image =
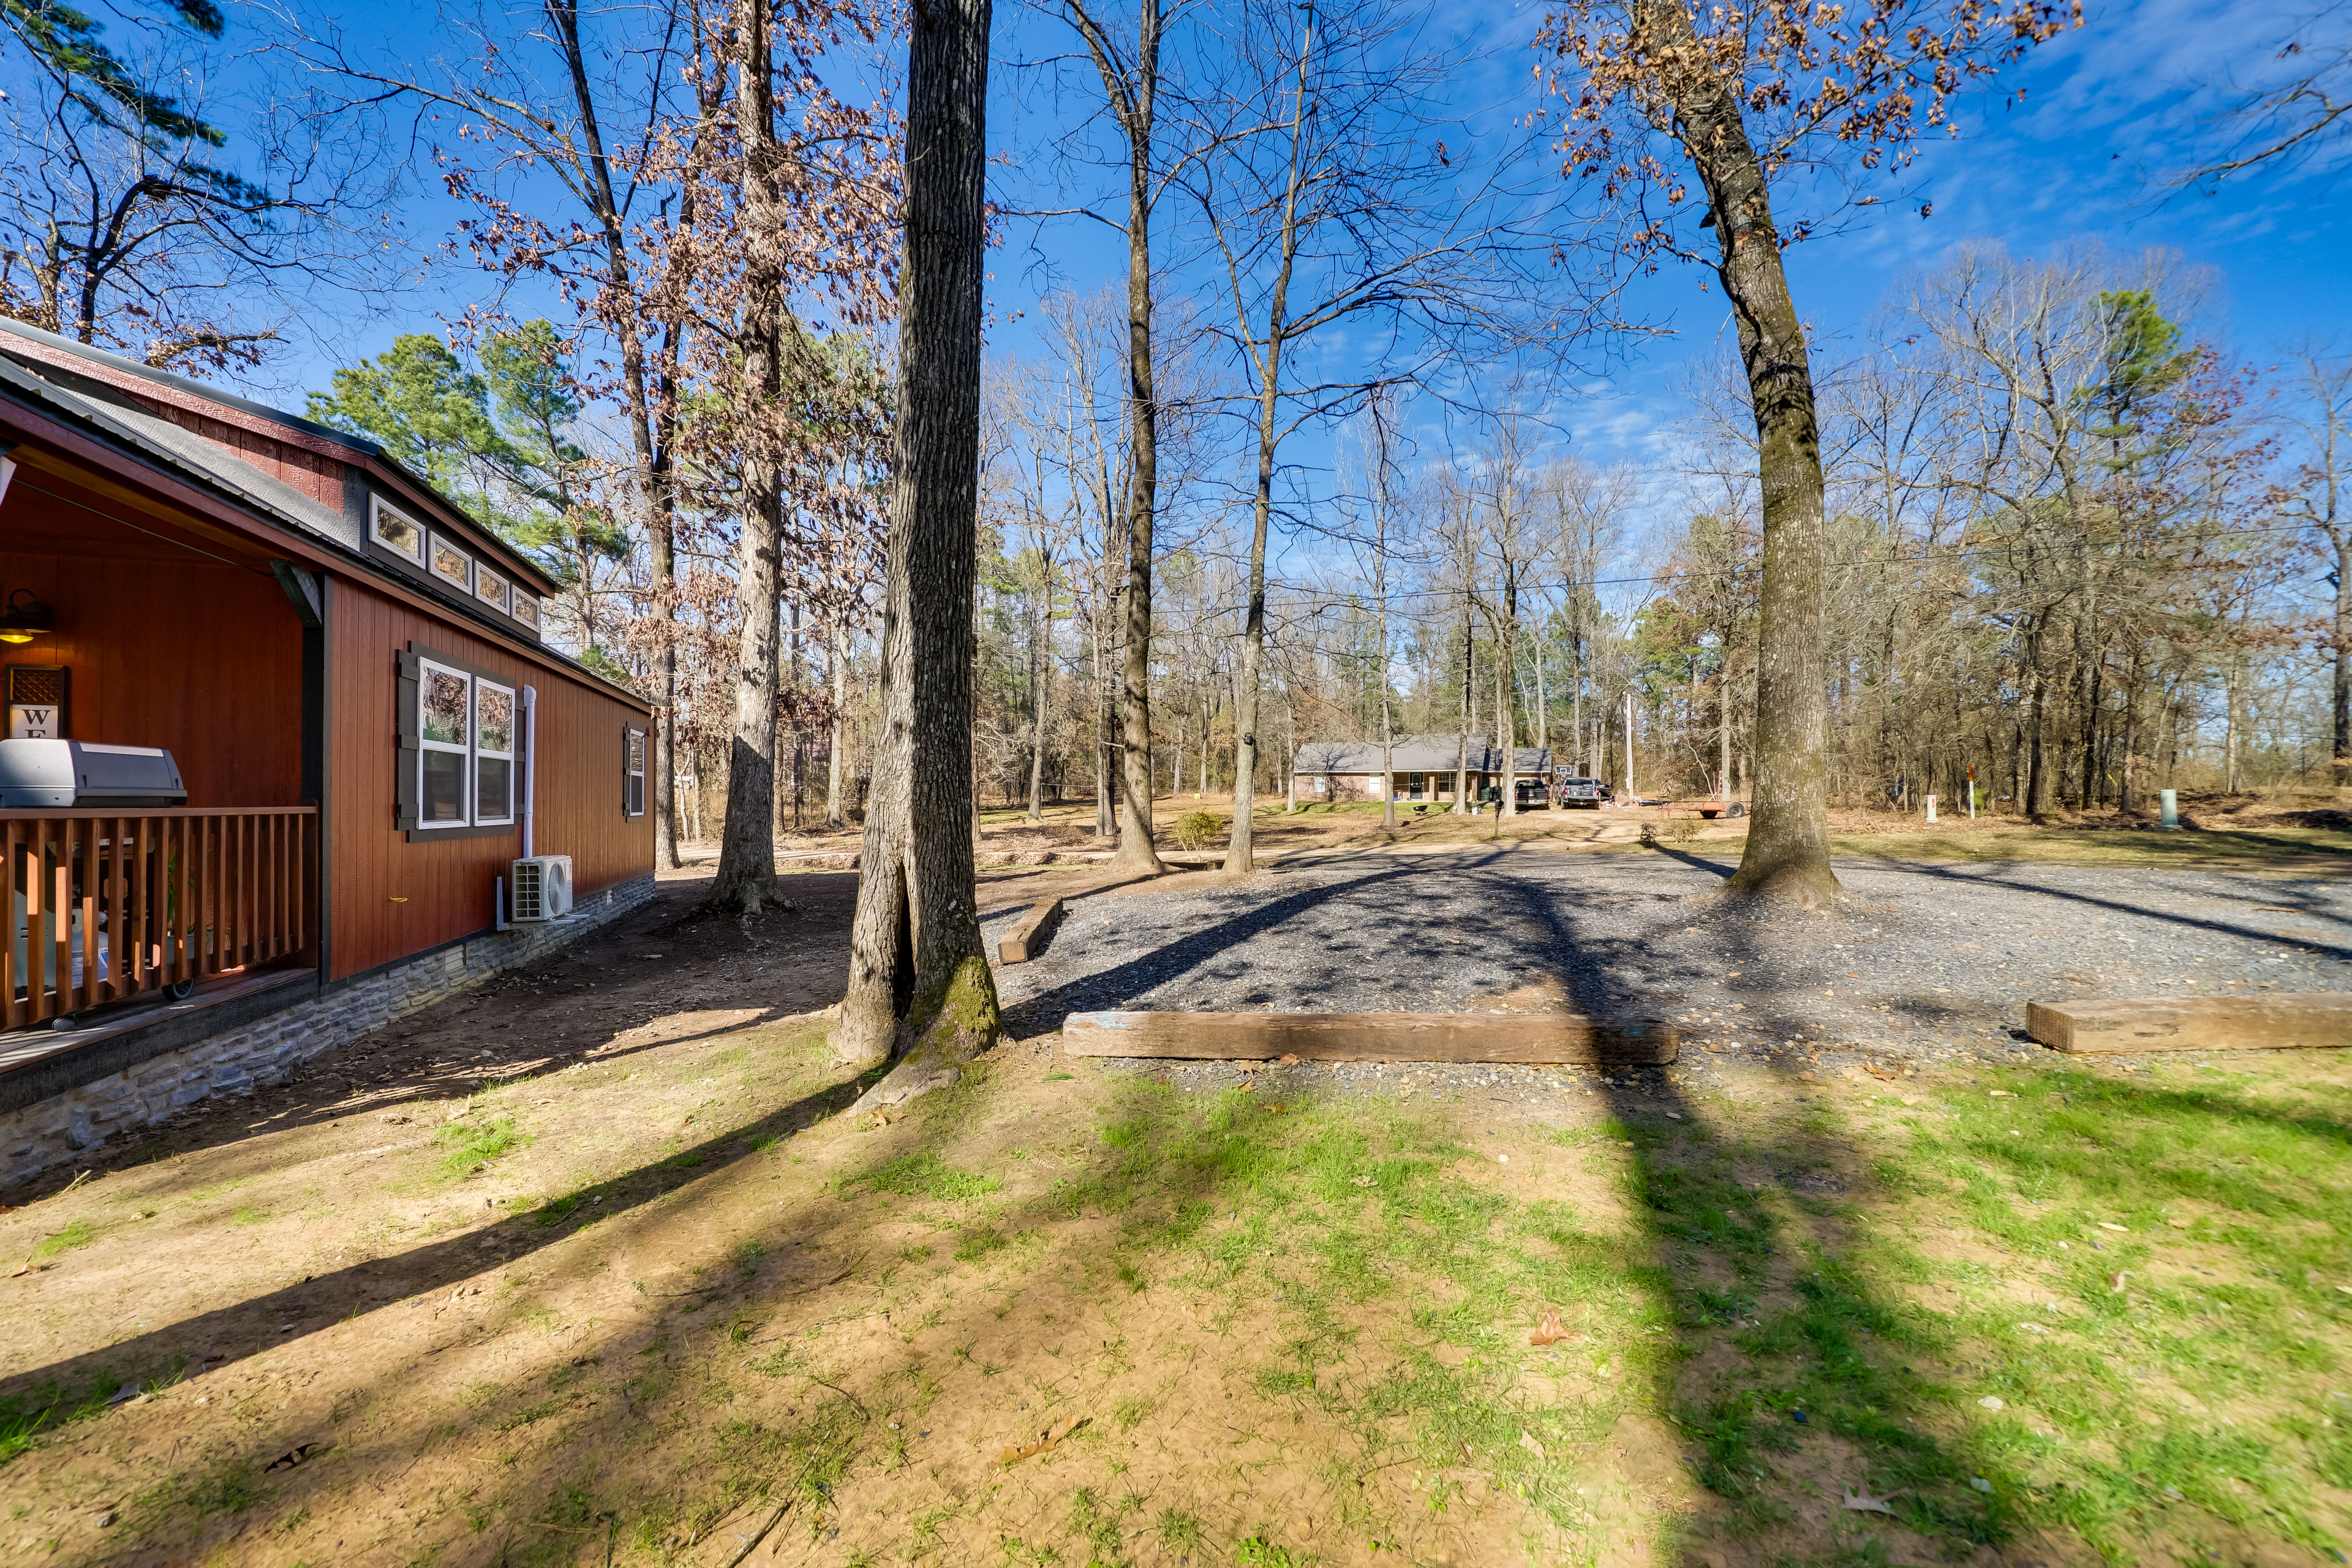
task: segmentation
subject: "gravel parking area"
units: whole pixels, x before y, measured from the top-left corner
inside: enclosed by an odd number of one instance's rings
[[[1266,873],[1244,884],[1155,891],[1143,888],[1076,900],[1043,957],[999,971],[998,984],[1014,1035],[1051,1034],[1068,1012],[1108,1009],[1468,1012],[1545,1009],[1663,1015],[1683,1025],[1686,1066],[1780,1052],[1846,1051],[1910,1062],[2004,1059],[2040,1052],[2021,1037],[2027,1001],[2100,995],[2211,994],[2344,989],[2352,970],[2352,880],[2326,877],[2164,869],[2116,870],[2040,864],[1841,863],[1846,902],[1836,914],[1764,918],[1714,896],[1735,862],[1681,853],[1575,856],[1521,851],[1381,857]],[[1174,1069],[1188,1081],[1231,1081],[1233,1069],[1213,1064]],[[1018,915],[1007,910],[989,922],[991,945]],[[1478,1082],[1513,1069],[1473,1068],[1461,1075]],[[1340,1080],[1378,1075],[1325,1069]]]

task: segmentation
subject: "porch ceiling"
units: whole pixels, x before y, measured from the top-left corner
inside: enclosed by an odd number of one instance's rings
[[[254,542],[163,511],[129,489],[101,478],[91,478],[38,453],[18,449],[19,468],[0,508],[0,553],[66,556],[116,560],[186,561],[193,555],[267,571],[269,553]]]

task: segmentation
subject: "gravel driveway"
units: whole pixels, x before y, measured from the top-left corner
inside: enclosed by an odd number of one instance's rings
[[[2345,989],[2352,969],[2352,879],[2301,875],[2003,864],[1843,862],[1837,868],[1849,897],[1836,914],[1759,919],[1713,896],[1736,862],[1675,851],[1611,855],[1475,850],[1451,855],[1376,856],[1276,871],[1243,885],[1077,899],[1042,958],[998,971],[998,985],[1015,1035],[1050,1034],[1068,1012],[1106,1009],[1461,1012],[1560,1006],[1598,1014],[1650,1013],[1679,1021],[1686,1045],[1743,1051],[1817,1046],[1926,1060],[2032,1053],[2019,1039],[2029,999]],[[988,921],[991,948],[1018,915],[1010,910]]]

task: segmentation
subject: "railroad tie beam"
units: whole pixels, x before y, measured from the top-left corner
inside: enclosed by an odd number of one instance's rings
[[[1306,1060],[1633,1066],[1667,1064],[1676,1058],[1679,1037],[1672,1022],[1649,1016],[1600,1020],[1574,1015],[1425,1014],[1397,1012],[1339,1014],[1163,1012],[1092,1012],[1067,1016],[1060,1047],[1065,1056],[1195,1059],[1266,1060],[1288,1055]]]
[[[1053,930],[1064,913],[1065,907],[1063,899],[1052,897],[1033,906],[1013,931],[1000,941],[1000,962],[1008,964],[1026,962],[1042,951]]]
[[[2318,993],[2221,997],[2170,997],[2029,1004],[2027,1031],[2037,1042],[2072,1054],[2136,1054],[2168,1051],[2327,1048],[2352,1046],[2352,993]]]

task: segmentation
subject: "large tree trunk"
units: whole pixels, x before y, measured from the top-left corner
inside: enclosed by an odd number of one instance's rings
[[[2099,765],[2100,707],[2103,698],[2104,652],[2086,637],[2084,709],[2081,731],[2081,744],[2084,757],[2082,783],[2078,796],[2080,811],[2090,811],[2101,803],[2102,794]],[[2086,634],[2092,622],[2087,610],[2083,624]]]
[[[1581,605],[1580,592],[1577,584],[1571,581],[1570,638],[1572,663],[1571,716],[1571,766],[1579,776],[1588,776],[1592,771],[1586,764],[1586,736],[1582,720],[1581,700],[1584,680],[1580,608]]]
[[[1507,575],[1504,615],[1498,631],[1499,652],[1496,662],[1497,724],[1503,784],[1498,807],[1498,818],[1517,816],[1516,728],[1516,581]]]
[[[2332,689],[2333,740],[2332,779],[2338,788],[2352,784],[2352,530],[2333,530],[2331,542],[2336,558],[2336,600],[2334,616],[2334,655]]]
[[[1126,139],[1129,191],[1127,225],[1129,368],[1132,458],[1126,505],[1129,559],[1124,653],[1120,697],[1124,750],[1119,762],[1128,802],[1112,865],[1126,869],[1156,873],[1163,869],[1154,847],[1150,689],[1154,523],[1156,512],[1158,408],[1153,363],[1153,306],[1150,228],[1155,173],[1151,159],[1161,19],[1160,0],[1140,0],[1137,53],[1131,74],[1120,68],[1107,36],[1078,0],[1066,0],[1066,10],[1087,43],[1103,82],[1106,99]]]
[[[1260,399],[1258,459],[1244,637],[1235,689],[1236,760],[1231,836],[1223,870],[1229,875],[1254,871],[1255,730],[1258,713],[1265,620],[1265,563],[1270,512],[1270,489],[1275,459],[1276,376],[1279,371],[1280,342],[1278,336],[1269,349]],[[1274,317],[1279,331],[1282,289],[1278,283]]]
[[[2027,725],[2027,773],[2022,806],[2030,821],[2041,824],[2046,816],[2049,788],[2047,760],[2045,754],[2045,713],[2047,680],[2042,668],[2042,624],[2038,616],[2028,641],[2027,678],[2032,683]]]
[[[765,0],[741,0],[737,8],[738,87],[746,260],[735,416],[742,458],[742,499],[737,588],[742,623],[739,641],[735,716],[721,850],[709,901],[717,908],[754,914],[776,897],[772,832],[782,469],[769,432],[780,387],[783,329],[783,283],[774,186],[776,153],[772,132],[770,22]]]
[[[1117,750],[1115,741],[1115,678],[1111,634],[1118,614],[1118,595],[1108,587],[1116,564],[1108,546],[1100,570],[1104,594],[1094,624],[1095,752],[1096,837],[1109,839],[1117,835],[1116,797]]]
[[[772,837],[781,837],[788,829],[785,815],[786,792],[783,773],[787,755],[791,758],[793,791],[796,795],[800,771],[797,725],[788,729],[780,729],[776,742],[774,770],[775,781],[772,792]],[[793,697],[792,710],[797,713],[800,679],[799,605],[792,605],[791,631],[782,643],[782,654],[777,662],[778,677],[772,684],[772,700],[781,727],[784,708],[781,694],[789,690]]]
[[[831,702],[828,735],[828,757],[824,826],[831,831],[839,831],[845,824],[842,798],[846,710],[848,692],[846,669],[847,616],[836,606],[829,626],[830,646],[828,658]]]
[[[747,463],[745,505],[738,562],[739,591],[745,603],[739,643],[735,722],[729,760],[727,801],[719,858],[709,900],[714,908],[752,914],[771,904],[791,907],[776,891],[772,829],[778,649],[776,596],[779,574],[778,501],[772,467],[756,478]],[[757,356],[745,355],[747,368]]]
[[[1461,629],[1464,656],[1460,692],[1459,741],[1455,785],[1453,809],[1454,815],[1465,815],[1472,809],[1468,797],[1469,755],[1469,736],[1474,719],[1475,658],[1470,611],[1465,598]]]
[[[1042,600],[1038,628],[1032,640],[1033,742],[1026,817],[1029,822],[1042,822],[1042,783],[1051,684],[1050,640],[1052,623],[1052,559],[1041,552],[1043,574]]]
[[[1718,773],[1717,796],[1727,802],[1733,795],[1732,777],[1733,684],[1727,652],[1718,678]],[[1724,645],[1727,650],[1729,644],[1726,636]]]
[[[905,256],[900,298],[900,386],[885,643],[886,748],[903,787],[889,811],[871,810],[853,941],[851,987],[836,1034],[836,1053],[857,1058],[877,1040],[886,996],[898,1016],[889,1037],[901,1059],[855,1109],[901,1101],[959,1078],[961,1064],[993,1043],[999,1026],[996,993],[981,942],[971,837],[973,677],[983,242],[985,105],[991,0],[931,0],[911,11],[908,102]],[[904,811],[896,830],[877,843],[873,819]]]
[[[1741,865],[1728,886],[1737,892],[1773,895],[1809,908],[1833,902],[1842,891],[1831,864],[1826,816],[1823,638],[1826,520],[1817,415],[1804,329],[1789,289],[1762,167],[1747,133],[1740,106],[1708,66],[1696,58],[1697,47],[1682,0],[1638,0],[1637,15],[1664,49],[1683,61],[1663,79],[1679,116],[1681,134],[1711,203],[1721,254],[1718,275],[1731,306],[1758,432],[1763,533],[1759,618],[1755,801]]]
[[[1384,529],[1375,542],[1376,560],[1380,561],[1377,592],[1380,602],[1378,618],[1380,665],[1377,674],[1380,685],[1382,752],[1383,827],[1392,832],[1397,826],[1395,777],[1393,764],[1393,728],[1388,677],[1389,625],[1386,601],[1384,555]]]
[[[872,771],[861,834],[857,898],[854,913],[847,985],[830,1042],[836,1060],[860,1068],[879,1065],[897,1053],[900,1020],[908,1010],[915,979],[908,876],[908,805],[906,771],[912,725],[913,692],[907,676],[910,657],[910,618],[904,613],[905,545],[894,497],[878,672],[884,707],[872,753]]]

